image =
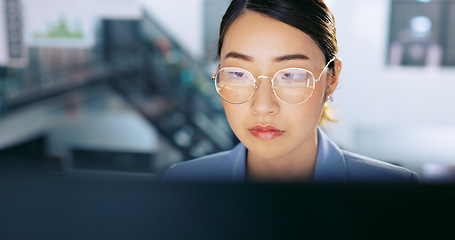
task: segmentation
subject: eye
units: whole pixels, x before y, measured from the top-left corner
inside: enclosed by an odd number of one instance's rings
[[[228,71],[225,73],[225,77],[232,80],[245,80],[249,78],[248,74],[244,71],[236,71],[232,70],[234,71]]]
[[[295,71],[291,72],[284,72],[282,73],[280,78],[281,80],[292,81],[306,81],[308,77],[307,73],[304,71]]]
[[[294,73],[285,73],[287,74],[283,74],[283,78],[286,79],[292,79],[296,77],[296,74]]]

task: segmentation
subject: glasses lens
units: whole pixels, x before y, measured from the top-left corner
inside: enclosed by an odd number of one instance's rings
[[[220,70],[216,76],[216,87],[217,91],[222,98],[229,102],[234,103],[242,103],[248,101],[253,94],[255,86],[253,76],[247,71],[243,69],[239,68],[232,67],[228,67]]]
[[[276,96],[284,102],[291,104],[299,104],[304,102],[308,100],[311,96],[314,90],[315,82],[312,73],[304,69],[294,68],[287,68],[289,69],[284,69],[276,73],[274,77],[274,85],[273,85]]]

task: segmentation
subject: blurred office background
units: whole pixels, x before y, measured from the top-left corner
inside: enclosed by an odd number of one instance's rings
[[[219,98],[216,94],[210,76],[216,69],[215,52],[219,23],[230,0],[81,0],[0,0],[0,157],[4,168],[20,169],[25,165],[68,174],[79,175],[140,177],[156,179],[172,164],[211,153],[232,148],[237,142],[226,122]],[[342,0],[326,0],[336,19],[340,58],[344,61],[341,82],[332,103],[339,121],[326,127],[328,134],[343,148],[415,170],[428,182],[454,178],[455,154],[455,100],[453,96],[455,73],[455,1],[451,0]]]

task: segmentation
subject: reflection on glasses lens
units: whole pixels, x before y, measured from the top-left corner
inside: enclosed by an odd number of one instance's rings
[[[286,68],[276,73],[272,81],[272,88],[277,98],[286,103],[291,104],[299,104],[305,102],[312,95],[314,88],[314,78],[312,73],[304,69],[298,68]],[[253,96],[255,89],[255,80],[252,74],[246,70],[240,68],[230,67],[219,69],[215,77],[216,89],[219,95],[225,100],[231,103],[239,104],[248,101]]]
[[[222,98],[229,102],[234,103],[242,103],[248,101],[251,96],[253,95],[255,86],[253,76],[247,71],[243,69],[239,68],[234,68],[230,67],[221,69],[216,76],[215,80],[217,91]]]
[[[294,68],[290,68],[279,71],[275,75],[273,81],[273,86],[276,96],[284,102],[290,104],[297,104],[305,102],[312,94],[314,89],[314,78],[311,72],[304,69]]]

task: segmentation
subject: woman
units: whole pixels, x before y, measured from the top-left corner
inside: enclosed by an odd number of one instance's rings
[[[218,50],[220,68],[213,77],[217,91],[222,99],[226,115],[231,128],[241,143],[232,150],[207,156],[175,165],[168,169],[163,177],[167,180],[257,182],[368,182],[409,182],[418,181],[417,175],[410,170],[358,155],[339,149],[318,127],[321,121],[328,119],[325,104],[332,99],[332,95],[338,84],[342,63],[336,56],[337,52],[336,32],[333,16],[322,0],[233,0],[226,12],[221,23]]]

